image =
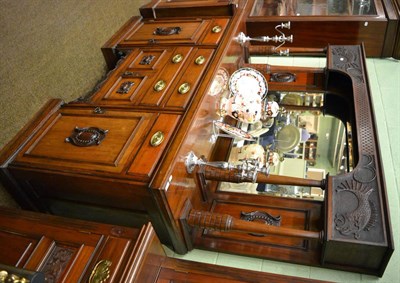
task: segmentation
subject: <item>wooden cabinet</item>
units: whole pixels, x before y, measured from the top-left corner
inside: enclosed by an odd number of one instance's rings
[[[228,26],[230,19],[229,17],[222,17],[212,18],[208,17],[200,18],[194,18],[156,19],[149,20],[144,18],[134,17],[109,40],[102,48],[103,54],[110,69],[114,67],[119,57],[123,56],[127,52],[135,47],[142,46],[166,46],[170,45],[175,46],[201,46],[209,48],[216,48]]]
[[[18,210],[0,208],[0,255],[1,259],[0,268],[2,276],[7,272],[7,277],[16,276],[28,279],[24,274],[34,274],[37,281],[33,280],[30,282],[86,282],[90,283],[101,282],[168,282],[184,280],[188,282],[201,282],[209,280],[216,280],[220,282],[260,282],[273,280],[277,282],[322,282],[317,280],[238,269],[172,258],[168,258],[150,223],[138,228],[131,228],[70,219]]]
[[[382,275],[393,250],[390,223],[378,143],[372,111],[363,48],[358,45],[331,45],[326,48],[327,68],[287,67],[248,63],[245,44],[238,39],[240,34],[246,32],[246,21],[255,1],[238,1],[232,16],[207,17],[136,18],[123,27],[106,45],[105,55],[110,67],[115,62],[119,51],[127,53],[91,95],[70,103],[53,100],[0,152],[1,179],[23,208],[75,218],[131,227],[139,227],[150,221],[162,243],[183,254],[194,248],[199,248],[377,275]],[[248,158],[235,164],[228,163],[233,148],[259,142],[258,137],[245,142],[216,128],[216,122],[223,122],[227,128],[248,131],[254,124],[221,113],[222,94],[231,97],[228,84],[232,73],[250,68],[263,76],[271,93],[287,91],[320,93],[321,100],[317,103],[302,101],[303,105],[290,105],[292,110],[307,109],[333,116],[341,123],[350,124],[351,136],[346,129],[345,140],[352,136],[352,158],[354,167],[343,174],[329,175],[322,180],[309,179],[304,176],[278,176],[269,171],[269,162],[259,166],[259,160]],[[324,200],[300,197],[297,193],[303,186],[325,190]],[[272,185],[295,191],[278,196],[259,191],[257,185]],[[265,134],[271,138],[267,147],[278,141],[279,123],[271,123]],[[250,186],[250,192],[228,191],[220,189],[223,183]],[[295,141],[290,147],[296,146],[299,130],[292,125],[293,132],[285,137]],[[261,112],[268,114],[268,95],[264,94]],[[241,88],[246,92],[256,88],[245,85]],[[318,138],[318,150],[322,149],[322,140]],[[349,248],[358,251],[349,256]],[[265,150],[268,144],[257,143]],[[374,257],[370,262],[363,261],[368,257]],[[359,201],[364,203],[357,209]]]
[[[349,45],[365,43],[366,56],[377,57],[397,57],[398,49],[395,45],[400,14],[395,2],[390,0],[352,1],[345,0],[335,1],[316,0],[312,1],[279,1],[257,0],[254,4],[253,8],[246,23],[249,37],[270,36],[277,34],[275,27],[283,22],[291,22],[290,30],[284,30],[285,33],[293,35],[293,42],[284,44],[281,49],[289,49],[294,54],[298,52],[317,52],[329,44]],[[256,45],[253,50],[258,50]],[[254,41],[254,45],[260,44]],[[269,45],[271,43],[262,43]]]

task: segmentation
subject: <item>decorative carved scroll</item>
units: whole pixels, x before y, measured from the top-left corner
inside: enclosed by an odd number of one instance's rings
[[[131,89],[134,85],[134,82],[130,81],[126,81],[122,83],[119,88],[116,92],[120,94],[127,94]]]
[[[333,59],[333,63],[336,68],[343,70],[346,72],[358,82],[363,84],[364,80],[361,64],[361,61],[358,52],[358,46],[354,46],[353,49],[348,46],[344,47],[345,46],[337,46],[332,48],[332,52],[334,56]]]
[[[146,55],[148,56],[144,56],[139,63],[141,65],[150,65],[153,60],[154,60],[155,56],[153,55]]]
[[[74,254],[75,250],[71,248],[57,246],[53,251],[47,258],[41,271],[45,274],[46,282],[58,282],[59,277],[61,276],[65,269],[68,265],[71,259]]]
[[[351,184],[346,182],[341,184],[341,185],[337,191],[348,191],[353,193],[357,197],[358,203],[357,208],[349,213],[341,214],[336,214],[334,221],[336,225],[336,229],[343,235],[349,235],[353,234],[355,239],[358,239],[360,236],[359,232],[363,230],[367,231],[374,226],[377,216],[377,212],[374,203],[368,200],[369,196],[373,191],[374,189],[354,181]]]
[[[241,219],[247,221],[255,221],[259,220],[263,221],[266,225],[280,226],[281,222],[281,218],[282,217],[278,216],[275,217],[270,214],[266,212],[260,211],[255,211],[247,213],[245,212],[241,212],[240,220]]]
[[[158,27],[154,30],[153,34],[156,35],[166,36],[171,35],[179,34],[181,31],[182,30],[181,27]]]
[[[70,137],[66,138],[65,141],[74,145],[84,147],[95,145],[99,145],[101,142],[105,137],[108,131],[109,130],[105,130],[95,127],[91,127],[83,128],[75,127],[74,131],[73,132]]]

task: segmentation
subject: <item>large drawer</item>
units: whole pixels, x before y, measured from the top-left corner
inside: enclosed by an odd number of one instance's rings
[[[148,162],[157,163],[174,132],[180,118],[180,115],[128,111],[106,108],[98,110],[71,107],[73,108],[62,108],[48,119],[44,125],[24,147],[19,153],[13,164],[52,170],[60,170],[70,172],[77,172],[85,174],[98,174],[102,176],[108,174],[124,176],[128,168],[135,165],[131,161],[145,153]],[[151,136],[158,132],[164,134],[161,144],[149,146],[142,143],[149,140],[148,136]],[[148,167],[148,172],[143,172],[145,176],[151,176],[154,167]]]

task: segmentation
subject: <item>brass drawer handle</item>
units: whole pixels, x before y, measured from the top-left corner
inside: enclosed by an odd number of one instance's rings
[[[204,56],[201,55],[199,56],[195,59],[195,63],[198,65],[200,65],[204,64],[205,60],[206,60]]]
[[[154,90],[158,92],[163,90],[165,88],[166,84],[167,83],[163,80],[159,80],[154,86]]]
[[[111,261],[107,260],[100,260],[95,266],[91,274],[89,279],[89,283],[102,283],[106,281],[109,278],[110,274],[110,267],[112,263]]]
[[[150,142],[151,146],[155,147],[160,145],[163,142],[164,138],[164,133],[161,131],[157,131],[151,138]]]
[[[215,33],[220,33],[222,31],[222,27],[218,25],[216,27],[215,25],[212,29],[212,32]]]
[[[181,94],[186,94],[190,89],[190,84],[188,83],[184,83],[179,87],[178,92]]]
[[[183,59],[183,55],[181,54],[177,54],[172,58],[172,62],[176,64],[177,63],[181,62]]]

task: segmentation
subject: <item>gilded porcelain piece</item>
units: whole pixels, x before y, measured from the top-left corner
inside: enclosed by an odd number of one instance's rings
[[[232,97],[228,98],[222,98],[220,105],[220,111],[222,115],[228,115],[242,122],[252,124],[256,122],[260,121],[261,117],[262,109],[262,101],[260,95],[250,94],[248,95],[236,95]]]

